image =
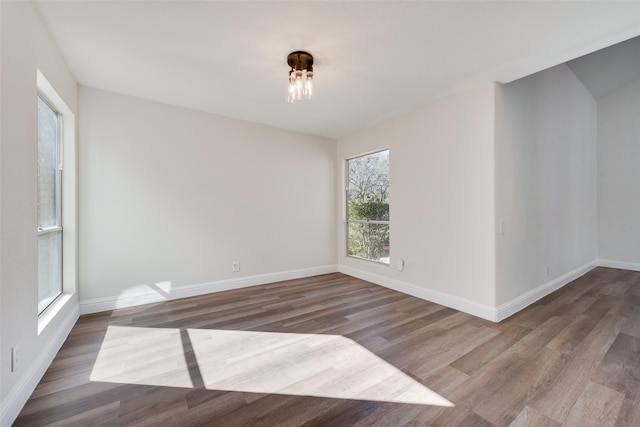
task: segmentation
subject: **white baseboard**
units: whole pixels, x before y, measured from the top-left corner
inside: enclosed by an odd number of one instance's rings
[[[80,302],[80,313],[85,314],[111,310],[183,298],[228,290],[237,289],[264,284],[338,272],[337,264],[324,266],[273,273],[236,278],[177,287],[164,291],[153,291],[87,300]]]
[[[532,304],[547,295],[559,289],[574,280],[582,276],[599,265],[597,261],[592,261],[565,274],[559,277],[541,285],[532,290],[525,293],[497,307],[496,314],[496,321],[501,321]]]
[[[56,332],[55,336],[45,348],[38,355],[28,370],[12,388],[2,401],[1,405],[0,422],[0,427],[9,427],[15,420],[40,381],[66,339],[79,317],[79,307],[74,302],[75,306],[62,322],[60,327]]]
[[[367,272],[348,266],[340,265],[338,269],[342,273],[355,277],[407,294],[454,309],[491,321],[496,321],[496,311],[494,307],[488,305],[482,304],[460,297],[416,286],[412,284],[381,276]]]
[[[627,270],[634,271],[640,271],[640,264],[638,263],[623,262],[619,261],[607,260],[600,259],[596,262],[598,266],[611,268]]]
[[[536,288],[496,308],[489,305],[483,304],[456,296],[420,287],[404,282],[388,278],[343,265],[339,265],[339,271],[343,273],[401,292],[473,315],[490,321],[497,322],[503,320],[521,310],[545,296],[564,286],[574,280],[582,276],[600,264],[599,262],[593,261],[582,266]],[[640,264],[637,269],[640,271]]]

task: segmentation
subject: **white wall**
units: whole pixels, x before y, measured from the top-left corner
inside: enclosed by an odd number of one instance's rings
[[[84,312],[184,295],[186,286],[214,283],[219,288],[204,285],[199,291],[222,289],[225,283],[249,284],[279,279],[281,273],[294,272],[306,275],[336,270],[335,178],[336,174],[336,144],[334,140],[300,134],[89,88],[81,87],[79,105],[82,118],[80,125],[80,296]],[[232,261],[240,261],[241,272],[232,273]],[[238,278],[255,278],[241,283]]]
[[[390,148],[390,238],[391,266],[386,266],[346,256],[346,243],[342,237],[337,244],[341,271],[485,317],[490,317],[494,301],[494,186],[493,182],[494,154],[494,84],[479,89],[441,99],[413,113],[386,122],[340,140],[338,144],[339,180],[337,191],[340,201],[339,225],[340,236],[344,236],[345,219],[343,194],[344,162],[349,157],[385,148]],[[396,263],[399,258],[405,259],[405,271],[396,271]]]
[[[504,304],[529,294],[531,298],[522,303],[529,303],[588,270],[597,257],[596,134],[596,102],[566,65],[561,65],[497,88],[496,108],[496,226],[497,230],[496,251],[497,262],[496,305]],[[500,234],[500,222],[504,223],[504,234]]]
[[[37,287],[37,241],[36,200],[37,176],[37,132],[36,75],[39,68],[73,112],[77,111],[77,85],[30,2],[0,2],[1,16],[1,124],[1,217],[0,320],[2,326],[0,338],[0,371],[1,425],[9,425],[30,394],[76,318],[78,309],[77,296],[73,295],[39,336],[38,334]],[[11,346],[20,341],[20,363],[16,372],[10,370]]]
[[[640,167],[637,162],[640,157],[640,80],[635,80],[598,100],[598,218],[599,240],[599,257],[604,264],[621,268],[640,270]]]

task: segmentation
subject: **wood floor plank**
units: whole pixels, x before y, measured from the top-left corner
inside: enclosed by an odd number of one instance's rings
[[[422,427],[427,426],[440,427],[459,426],[478,427],[491,426],[491,423],[481,417],[470,409],[465,407],[452,409],[450,408],[437,408],[431,407],[424,410],[406,425],[412,427]]]
[[[502,331],[498,334],[459,358],[453,361],[450,365],[460,371],[469,375],[481,368],[492,361],[498,356],[528,335],[533,330],[513,324],[510,328]]]
[[[616,390],[624,393],[632,399],[640,398],[640,363],[640,338],[621,333],[619,333],[604,358],[591,378],[596,382],[613,390]]]
[[[522,357],[529,358],[534,357],[538,352],[566,328],[571,322],[566,318],[557,316],[553,316],[546,320],[519,341],[508,350],[516,352]]]
[[[640,426],[640,272],[597,268],[499,324],[494,323],[338,273],[300,279],[82,316],[16,420],[15,426],[356,426],[586,426],[593,425]]]
[[[518,357],[517,353],[506,353],[482,368],[482,375],[474,375],[450,396],[451,402],[465,402],[462,404],[487,420],[493,422],[501,421],[505,416],[505,411],[511,411],[513,417],[523,409],[519,406],[527,403],[524,399],[527,393],[527,389],[517,382],[510,379],[519,376],[529,384],[533,382],[526,372],[527,364],[526,360]]]
[[[462,326],[456,330],[456,334],[451,334],[449,331],[440,333],[430,341],[428,346],[424,346],[423,351],[416,351],[413,356],[413,361],[406,369],[419,378],[425,378],[435,373],[459,358],[461,354],[466,354],[489,340],[500,332],[484,327],[480,328],[469,325]]]
[[[551,340],[546,346],[550,348],[567,353],[572,352],[575,348],[591,331],[595,326],[596,323],[589,317],[584,315],[580,315],[575,317],[568,327],[564,329]]]
[[[617,423],[618,426],[640,426],[640,406],[636,400],[628,398],[626,398],[623,403],[618,414],[618,418]]]
[[[565,425],[579,427],[599,427],[616,426],[619,412],[624,400],[624,394],[593,382],[588,382],[583,393],[576,402],[570,412],[566,420]]]
[[[532,407],[527,406],[523,410],[508,427],[538,427],[542,426],[549,427],[559,427],[562,425],[560,423],[547,417],[531,408]]]
[[[576,348],[574,352],[570,353],[563,361],[563,365],[553,380],[548,392],[538,396],[531,406],[542,413],[557,421],[564,422],[571,409],[584,390],[590,377],[602,360],[620,330],[622,322],[620,318],[613,316],[605,316],[582,341]]]

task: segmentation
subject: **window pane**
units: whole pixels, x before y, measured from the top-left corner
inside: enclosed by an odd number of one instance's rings
[[[38,96],[38,227],[43,228],[59,225],[57,204],[58,172],[58,118],[57,113],[53,110]]]
[[[373,220],[389,221],[389,150],[379,152],[348,160],[348,219]]]
[[[38,95],[38,172],[37,205],[38,229],[45,229],[61,225],[61,220],[59,216],[61,199],[60,194],[60,179],[61,173],[58,166],[59,138],[59,126],[58,113],[51,108],[42,98]],[[40,233],[38,237],[38,312],[41,313],[56,297],[62,293],[62,231],[53,231],[45,233]]]
[[[41,313],[62,291],[62,231],[57,231],[44,234],[38,236],[38,312]]]
[[[389,224],[380,224],[358,223],[349,222],[348,225],[349,242],[348,255],[368,259],[389,264]]]

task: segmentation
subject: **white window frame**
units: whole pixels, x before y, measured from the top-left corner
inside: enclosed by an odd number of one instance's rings
[[[60,258],[61,268],[60,275],[61,289],[56,295],[42,301],[38,301],[38,315],[42,314],[63,292],[64,252],[64,235],[62,223],[62,203],[63,195],[62,191],[63,167],[63,153],[64,129],[62,115],[49,99],[39,89],[37,97],[43,101],[56,115],[57,124],[56,143],[56,183],[55,187],[56,199],[56,225],[44,228],[38,227],[37,231],[38,237],[59,232],[61,236]]]
[[[76,175],[77,171],[76,152],[76,124],[75,115],[39,69],[37,75],[37,92],[58,114],[60,123],[59,164],[65,167],[58,184],[61,198],[59,217],[59,228],[65,232],[62,241],[62,293],[49,304],[38,316],[38,334],[40,334],[77,292],[78,273],[77,266],[77,184]],[[38,234],[56,230],[58,226],[44,230],[38,230]]]

